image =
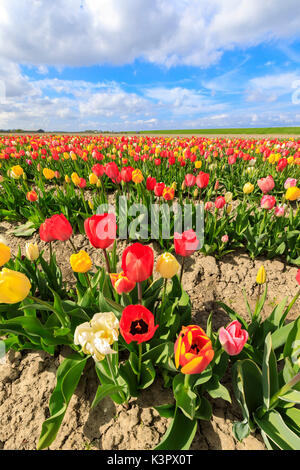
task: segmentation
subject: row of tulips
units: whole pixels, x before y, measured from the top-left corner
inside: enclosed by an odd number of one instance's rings
[[[212,415],[212,407],[209,399],[222,398],[230,402],[230,393],[222,383],[222,379],[230,364],[233,371],[233,388],[243,413],[244,421],[234,424],[234,437],[241,440],[258,428],[268,448],[281,449],[300,449],[299,420],[300,365],[295,346],[300,337],[300,318],[287,324],[286,317],[300,295],[300,290],[287,306],[287,298],[277,305],[269,317],[264,316],[264,306],[267,296],[266,274],[263,265],[257,274],[258,298],[253,312],[246,298],[248,322],[224,303],[219,303],[232,321],[218,331],[213,331],[211,313],[205,327],[193,324],[191,314],[191,302],[181,283],[184,272],[184,259],[193,255],[197,249],[199,241],[193,230],[175,234],[174,250],[181,263],[169,252],[162,253],[155,262],[154,253],[151,247],[140,243],[131,244],[123,251],[120,272],[116,249],[116,220],[113,214],[105,213],[87,218],[83,226],[92,247],[103,252],[102,266],[92,266],[91,259],[85,251],[75,249],[72,226],[63,214],[55,214],[40,225],[40,236],[49,248],[49,260],[33,245],[27,245],[24,257],[20,251],[14,259],[4,239],[0,244],[0,260],[3,267],[0,276],[0,332],[7,349],[44,350],[53,355],[61,345],[68,346],[71,352],[58,369],[56,386],[49,403],[50,415],[43,424],[38,449],[48,448],[55,439],[68,405],[88,361],[94,362],[99,383],[92,406],[96,408],[105,396],[126,407],[131,397],[136,397],[146,388],[150,387],[158,376],[163,380],[164,386],[172,388],[174,399],[171,404],[155,407],[162,416],[170,418],[170,427],[157,450],[188,449],[196,433],[198,420],[210,420]],[[62,276],[51,243],[56,240],[65,243],[69,241],[75,250],[69,259],[76,281],[76,288],[72,289],[57,280]],[[296,278],[300,286],[300,269]],[[158,276],[154,279],[154,268]]]
[[[193,207],[193,219],[191,228],[196,229],[195,214],[197,205],[203,204],[205,230],[202,252],[221,256],[237,249],[246,248],[252,257],[263,254],[269,257],[284,256],[290,264],[300,265],[299,225],[300,173],[300,142],[292,139],[286,140],[225,139],[191,138],[125,137],[94,136],[86,137],[64,136],[5,136],[0,139],[0,216],[4,219],[28,222],[16,230],[17,235],[29,236],[38,228],[43,220],[61,212],[71,223],[74,230],[85,234],[84,221],[97,211],[100,204],[107,204],[113,191],[115,198],[115,204],[118,208],[118,196],[125,196],[129,207],[136,203],[143,203],[151,216],[151,204],[178,204],[182,207],[190,202]],[[162,235],[164,220],[162,215],[159,221],[160,230],[159,241],[163,248],[170,249],[170,243]],[[150,217],[146,224],[147,234],[143,239],[146,244],[151,240]],[[128,227],[135,218],[128,213],[125,215]],[[128,240],[135,241],[134,235],[128,230]],[[175,223],[175,216],[171,214],[171,230]]]

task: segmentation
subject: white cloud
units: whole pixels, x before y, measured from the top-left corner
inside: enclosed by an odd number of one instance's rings
[[[0,15],[0,52],[1,56],[17,63],[33,64],[39,67],[48,65],[63,66],[79,66],[108,63],[117,64],[129,63],[140,57],[154,63],[170,66],[181,64],[200,66],[207,66],[218,61],[224,50],[258,44],[263,41],[294,37],[300,30],[299,0],[293,0],[250,0],[152,0],[50,0],[1,0]]]
[[[300,72],[290,72],[288,73],[270,74],[259,77],[254,78],[249,81],[248,86],[246,91],[247,97],[247,101],[260,102],[258,101],[270,102],[276,101],[280,97],[288,94],[292,95],[293,90],[296,86],[295,85],[300,79]]]

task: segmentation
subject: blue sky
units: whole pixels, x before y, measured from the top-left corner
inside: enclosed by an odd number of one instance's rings
[[[193,0],[74,0],[35,0],[0,0],[0,128],[15,128],[75,131],[90,129],[125,131],[165,129],[282,126],[300,126],[300,6],[298,0]]]

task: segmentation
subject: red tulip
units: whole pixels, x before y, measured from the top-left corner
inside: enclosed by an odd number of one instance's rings
[[[191,187],[195,185],[196,181],[196,177],[194,175],[190,174],[186,174],[185,177],[185,183],[187,187]]]
[[[58,215],[53,215],[50,219],[52,226],[52,233],[53,233],[56,240],[64,241],[69,240],[71,236],[73,231],[70,223],[63,214],[56,214]]]
[[[276,170],[280,172],[284,170],[288,164],[288,162],[286,158],[281,158],[283,159],[278,160],[278,164],[277,165]]]
[[[296,276],[296,280],[300,286],[300,269],[298,269]]]
[[[139,344],[150,340],[154,336],[155,332],[159,325],[155,325],[154,319],[154,315],[145,307],[141,305],[128,305],[123,311],[120,322],[120,331],[127,344],[129,344],[133,341],[135,341]]]
[[[162,183],[157,183],[154,188],[154,193],[157,197],[161,197],[165,188],[165,183],[161,182]]]
[[[86,187],[86,183],[87,184],[85,179],[84,178],[80,178],[80,180],[78,186],[82,189],[84,189]]]
[[[108,177],[114,182],[118,179],[119,175],[119,171],[118,167],[115,162],[110,162],[105,165],[105,172]]]
[[[206,187],[208,187],[207,186],[209,182],[210,175],[204,172],[200,172],[197,177],[196,179],[196,183],[198,187],[202,189]]]
[[[132,179],[132,173],[134,169],[133,168],[129,166],[130,167],[124,167],[121,169],[120,176],[121,180],[125,182],[126,183],[130,182]]]
[[[116,232],[117,228],[116,221],[116,216],[112,213],[105,213],[101,215],[95,215],[85,220],[84,224],[85,232],[88,237],[91,244],[95,248],[99,248],[104,250],[108,248],[113,243],[116,238]]]
[[[157,182],[155,178],[150,176],[149,175],[146,181],[146,186],[147,190],[153,191]]]
[[[52,225],[50,219],[46,219],[41,225],[39,231],[39,233],[41,240],[47,243],[47,242],[51,242],[55,240],[55,238],[51,231]]]
[[[225,198],[222,196],[220,196],[216,198],[215,202],[215,206],[218,210],[219,209],[223,208],[226,203]]]
[[[45,242],[50,242],[56,240],[64,241],[69,240],[71,236],[73,231],[70,223],[63,214],[57,214],[46,220],[40,227],[40,232],[39,230],[41,240]]]
[[[154,256],[152,248],[148,246],[143,245],[140,243],[135,243],[125,249],[123,253],[122,260],[122,269],[126,277],[130,280],[134,282],[142,282],[148,279],[152,275],[154,262]]]
[[[181,235],[177,232],[174,233],[174,245],[176,254],[183,256],[183,257],[190,256],[199,248],[199,241],[195,232],[191,229],[190,230],[184,231]]]
[[[38,198],[38,197],[37,193],[33,190],[29,192],[28,192],[26,196],[26,199],[31,202],[35,202]]]
[[[96,164],[92,167],[92,171],[98,178],[102,176],[103,176],[105,168],[104,167],[104,166],[98,163]]]

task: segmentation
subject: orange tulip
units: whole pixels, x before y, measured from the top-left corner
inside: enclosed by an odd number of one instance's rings
[[[211,341],[202,328],[196,325],[191,325],[187,327],[183,326],[174,346],[175,356],[175,364],[178,369],[181,365],[181,373],[186,374],[200,374],[207,367],[214,357],[214,352]]]
[[[124,272],[120,272],[122,273],[114,273],[110,274],[110,278],[113,286],[117,293],[120,294],[124,293],[126,294],[130,292],[135,288],[136,284],[134,281],[130,281],[124,274]]]

